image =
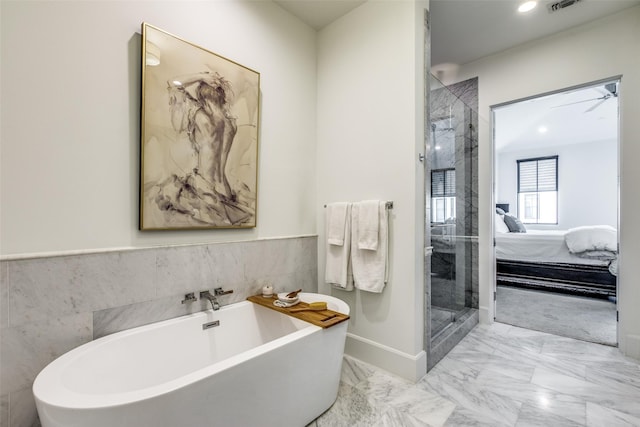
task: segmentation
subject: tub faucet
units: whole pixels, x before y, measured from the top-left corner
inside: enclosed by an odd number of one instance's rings
[[[219,302],[217,300],[217,296],[230,294],[233,293],[233,290],[229,290],[225,291],[220,287],[214,289],[214,294],[212,295],[208,290],[200,292],[200,298],[205,298],[209,300],[212,305],[213,310],[219,310],[220,306]]]
[[[204,298],[208,299],[211,304],[214,311],[219,310],[220,306],[220,305],[215,295],[212,295],[208,290],[206,291],[201,291],[200,294],[200,299]]]

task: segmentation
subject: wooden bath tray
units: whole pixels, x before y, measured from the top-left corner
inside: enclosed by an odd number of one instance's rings
[[[255,296],[250,296],[246,299],[252,302],[302,320],[306,321],[322,328],[326,328],[342,322],[350,318],[349,316],[332,310],[308,311],[291,312],[290,310],[308,307],[308,303],[302,301],[295,305],[289,308],[278,307],[274,305],[275,298],[266,298],[261,295],[253,295]]]

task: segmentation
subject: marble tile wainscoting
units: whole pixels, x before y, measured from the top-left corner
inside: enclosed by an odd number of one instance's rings
[[[31,386],[38,373],[49,363],[62,354],[93,339],[122,330],[211,308],[206,300],[182,304],[185,293],[220,287],[232,289],[235,293],[219,297],[219,301],[224,305],[243,300],[250,295],[261,293],[263,284],[272,283],[277,292],[301,288],[307,292],[317,292],[317,236],[301,237],[111,251],[85,254],[39,257],[9,258],[0,262],[0,427],[30,427],[39,425]]]

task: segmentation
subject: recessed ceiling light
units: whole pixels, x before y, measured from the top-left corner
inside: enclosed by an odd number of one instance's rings
[[[518,7],[518,11],[521,13],[525,13],[535,8],[537,4],[537,1],[527,1],[523,3]]]
[[[538,129],[538,132],[544,134],[542,133],[546,133],[548,130],[548,128],[544,126],[540,126]]]

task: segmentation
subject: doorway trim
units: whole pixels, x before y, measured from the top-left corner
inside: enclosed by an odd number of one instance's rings
[[[610,77],[571,86],[561,89],[550,91],[496,104],[490,105],[490,130],[491,134],[490,143],[491,184],[490,199],[490,237],[492,241],[490,259],[490,270],[491,284],[488,288],[490,292],[489,298],[492,302],[491,322],[495,321],[497,309],[497,276],[495,244],[495,223],[494,218],[496,195],[496,157],[495,143],[496,129],[495,110],[506,106],[551,95],[559,94],[600,85],[609,82],[617,82],[619,86],[620,97],[618,101],[617,126],[617,181],[616,196],[617,222],[616,233],[618,248],[618,263],[617,270],[620,271],[620,235],[621,213],[620,192],[622,172],[621,151],[622,145],[621,122],[622,86],[622,75],[616,75]],[[616,275],[616,348],[620,342],[620,333],[619,321],[621,309],[618,298],[620,294],[620,276]]]

